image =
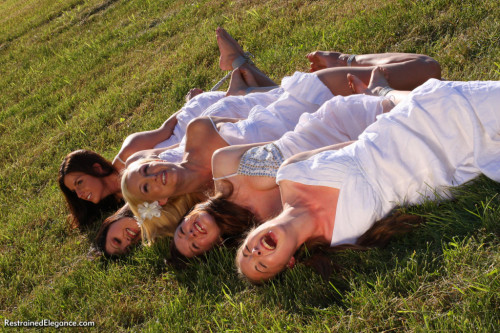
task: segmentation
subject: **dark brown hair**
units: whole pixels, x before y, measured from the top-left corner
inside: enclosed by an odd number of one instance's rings
[[[99,178],[103,178],[117,172],[111,163],[100,155],[92,151],[82,149],[69,153],[64,159],[59,169],[58,178],[59,186],[64,195],[70,210],[70,216],[72,225],[80,227],[88,226],[92,222],[104,211],[111,211],[117,209],[123,202],[119,201],[112,195],[104,198],[97,204],[78,198],[77,194],[65,186],[64,179],[67,174],[74,172],[81,172]],[[97,163],[101,166],[102,172],[101,174],[93,167]]]
[[[196,206],[193,210],[192,213],[203,211],[211,215],[214,219],[221,231],[221,237],[225,246],[233,247],[238,246],[244,233],[259,223],[255,215],[247,209],[240,206],[230,201],[220,193],[215,196],[210,198],[205,202]]]
[[[221,231],[222,245],[229,247],[235,247],[240,244],[247,231],[255,227],[259,223],[254,214],[247,209],[227,200],[223,194],[219,193],[203,203],[196,205],[193,209],[187,216],[203,211],[209,214],[213,217],[215,222]],[[178,269],[183,267],[188,259],[178,251],[173,240],[170,249],[171,257],[169,261],[174,267]]]
[[[97,250],[101,252],[107,257],[114,257],[117,255],[111,255],[106,252],[106,239],[109,229],[113,223],[117,222],[123,218],[132,218],[135,216],[129,208],[127,204],[126,204],[112,215],[105,219],[102,224],[97,233],[94,243]]]
[[[388,244],[392,237],[410,232],[424,221],[421,216],[406,214],[397,211],[392,214],[376,222],[362,235],[358,238],[355,244],[344,244],[332,247],[323,246],[315,246],[315,244],[308,244],[308,248],[311,249],[312,254],[310,258],[304,261],[304,264],[311,267],[326,280],[334,269],[331,260],[325,254],[349,249],[362,251],[377,247],[382,247]],[[337,266],[336,269],[342,269]]]

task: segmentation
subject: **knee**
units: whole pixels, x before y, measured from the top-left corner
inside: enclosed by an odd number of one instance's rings
[[[438,61],[437,61],[433,58],[429,56],[424,55],[420,55],[417,59],[426,69],[430,77],[438,79],[441,79],[441,67]]]
[[[215,130],[214,125],[211,120],[208,116],[204,116],[202,117],[198,117],[190,121],[187,127],[186,132],[192,135],[199,135],[214,131]]]

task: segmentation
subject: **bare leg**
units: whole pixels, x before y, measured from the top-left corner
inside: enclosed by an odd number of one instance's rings
[[[321,51],[316,51],[308,54],[306,56],[310,63],[310,72],[314,72],[322,69],[336,67],[341,67],[346,66],[347,62],[347,57],[350,55],[343,54],[339,52]]]
[[[258,86],[253,77],[252,73],[246,69],[242,67],[236,69],[232,72],[231,79],[226,95],[227,96],[245,95],[247,91],[247,88],[252,87],[256,87]]]
[[[355,93],[370,95],[380,95],[383,88],[389,87],[389,84],[387,80],[388,75],[385,69],[381,67],[377,67],[373,69],[370,80],[368,85],[365,85],[359,78],[354,75],[350,74],[347,75],[347,78],[351,87]],[[385,95],[388,99],[396,105],[410,93],[409,91],[396,90],[392,90]],[[392,107],[388,108],[384,104],[384,112],[388,112],[388,109],[392,109]]]
[[[383,65],[407,62],[417,62],[426,63],[428,67],[434,71],[433,76],[440,76],[440,67],[438,62],[429,56],[419,54],[403,53],[380,53],[378,54],[361,54],[354,57],[351,63],[351,67],[362,67],[379,66]],[[345,54],[338,52],[320,51],[316,51],[310,53],[306,56],[310,62],[310,71],[314,72],[322,69],[336,67],[345,67],[350,54]]]
[[[412,90],[426,81],[430,78],[440,79],[440,66],[431,57],[416,57],[407,61],[386,64],[381,66],[385,69],[388,76],[388,82],[391,87],[398,90]],[[348,95],[352,94],[347,77],[348,72],[355,75],[368,86],[370,79],[372,70],[376,67],[370,66],[368,67],[338,67],[325,69],[315,72],[318,77],[330,90],[335,95]]]
[[[359,94],[372,95],[376,96],[380,94],[381,89],[389,85],[387,80],[388,76],[387,71],[382,67],[375,67],[372,72],[368,86],[356,76],[352,74],[347,74],[347,78],[350,86],[354,93]]]
[[[216,35],[220,53],[219,65],[222,70],[233,70],[232,65],[233,61],[239,57],[244,55],[243,49],[241,47],[223,28],[219,27],[216,30]],[[270,86],[276,86],[277,84],[273,81],[266,75],[262,72],[254,65],[244,64],[248,65],[248,69],[252,71],[254,78],[258,85],[263,87]]]

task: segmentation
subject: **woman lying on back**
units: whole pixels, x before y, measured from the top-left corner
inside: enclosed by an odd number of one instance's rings
[[[423,200],[447,193],[450,187],[462,184],[474,178],[481,173],[496,181],[500,181],[500,114],[497,109],[500,102],[500,82],[445,82],[430,80],[415,90],[389,113],[383,115],[362,134],[357,142],[348,145],[332,147],[298,155],[290,159],[280,167],[277,176],[283,207],[281,214],[259,226],[249,234],[238,251],[237,264],[242,273],[251,281],[257,283],[270,279],[288,266],[293,266],[295,253],[302,244],[320,243],[332,246],[357,243],[361,239],[368,241],[363,235],[369,230],[371,235],[376,235],[371,228],[377,226],[376,221],[385,217],[398,204],[417,204]]]
[[[216,191],[220,194],[215,198],[197,206],[211,209],[212,219],[203,219],[194,224],[192,218],[186,218],[179,226],[174,236],[175,245],[181,254],[188,257],[202,253],[210,249],[214,243],[200,242],[206,238],[217,240],[211,233],[220,231],[220,236],[224,239],[229,237],[233,238],[242,235],[250,225],[244,222],[234,235],[221,225],[219,229],[206,227],[213,221],[216,225],[220,223],[216,215],[217,209],[213,206],[214,202],[225,201],[225,205],[238,206],[252,212],[254,224],[278,215],[282,209],[279,191],[275,178],[278,169],[284,160],[300,152],[307,151],[337,143],[355,140],[365,128],[375,121],[377,116],[392,109],[393,105],[391,99],[379,96],[368,96],[360,94],[347,97],[337,96],[323,104],[317,112],[303,115],[294,131],[287,132],[283,137],[269,144],[259,144],[232,146],[217,150],[212,159],[213,173]]]
[[[66,156],[61,164],[59,172],[59,185],[69,206],[73,224],[79,226],[87,225],[96,219],[102,212],[114,210],[123,205],[119,172],[124,166],[123,162],[130,156],[142,149],[160,147],[164,151],[166,146],[178,144],[185,132],[185,128],[190,120],[200,115],[205,114],[227,117],[246,117],[251,108],[256,105],[266,106],[278,98],[280,94],[271,92],[267,94],[258,93],[252,94],[243,101],[241,96],[234,96],[224,97],[227,93],[219,92],[210,92],[201,94],[188,101],[182,109],[169,119],[157,130],[132,134],[124,142],[122,148],[112,163],[93,151],[85,150],[73,151]],[[220,66],[224,70],[234,62],[241,64],[248,60],[240,46],[222,29],[217,29],[217,38],[221,54]],[[274,83],[253,64],[244,64],[245,69],[252,72],[252,79],[251,84],[255,87],[262,85],[273,85]],[[182,152],[173,151],[167,156],[174,161],[180,161],[182,157]],[[192,200],[185,200],[191,204]]]
[[[139,206],[156,202],[163,207],[170,198],[192,193],[197,193],[213,190],[211,163],[212,155],[215,150],[229,145],[273,141],[294,128],[302,114],[315,112],[324,102],[332,98],[333,94],[344,95],[352,94],[347,77],[348,72],[362,77],[368,83],[372,67],[338,67],[319,71],[312,74],[295,73],[293,77],[284,79],[282,84],[284,92],[277,101],[271,104],[266,108],[254,107],[247,119],[235,122],[227,118],[219,119],[213,117],[197,118],[188,125],[182,161],[174,163],[164,160],[161,153],[160,158],[144,159],[130,164],[124,172],[122,180],[122,191],[133,212],[137,215]],[[384,65],[385,70],[391,79],[392,83],[399,87],[414,87],[431,77],[439,77],[440,73],[439,65],[433,59],[423,56],[414,56],[405,61]],[[249,76],[249,72],[233,71],[232,83],[242,72]],[[241,90],[245,90],[244,81],[239,79],[242,84]],[[178,221],[168,224],[177,225]]]

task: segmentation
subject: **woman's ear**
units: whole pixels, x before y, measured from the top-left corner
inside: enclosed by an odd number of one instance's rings
[[[158,200],[158,202],[160,205],[161,206],[167,205],[165,204],[168,202],[168,198],[167,198],[165,199]]]
[[[97,163],[97,162],[93,164],[93,167],[95,171],[101,175],[104,173],[102,167],[99,163]]]
[[[286,264],[287,268],[292,269],[295,265],[295,260],[294,256],[292,256],[289,261],[287,265]]]

